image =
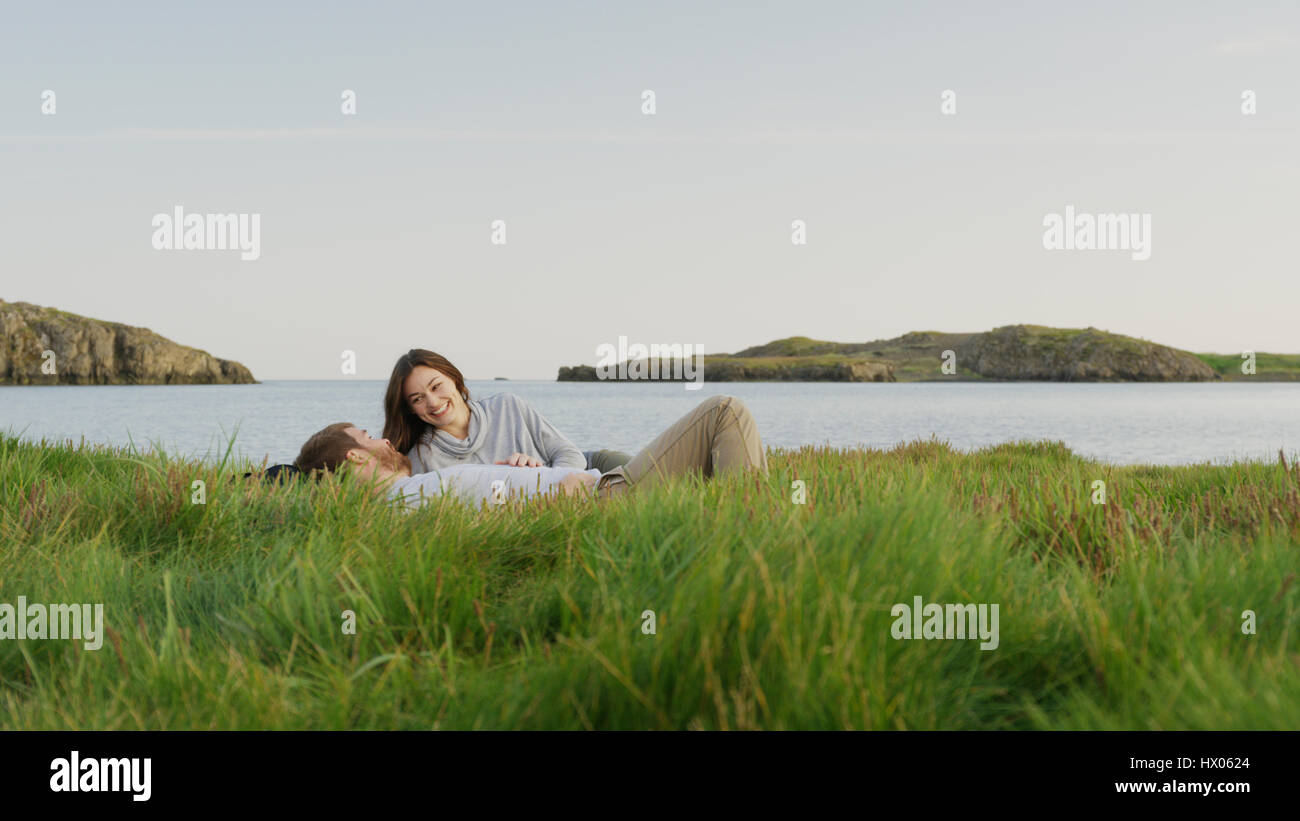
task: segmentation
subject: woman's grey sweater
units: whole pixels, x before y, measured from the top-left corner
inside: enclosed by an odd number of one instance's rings
[[[407,455],[411,461],[413,474],[425,473],[436,469],[465,464],[493,464],[499,460],[505,460],[517,452],[539,459],[545,466],[583,469],[587,466],[584,454],[528,403],[514,394],[497,394],[481,400],[468,401],[470,411],[468,435],[463,441],[430,426]]]

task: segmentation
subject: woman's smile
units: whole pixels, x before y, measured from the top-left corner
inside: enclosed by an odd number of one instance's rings
[[[455,382],[436,369],[421,365],[415,367],[404,381],[403,389],[406,393],[406,401],[411,412],[418,418],[458,439],[464,439],[468,434],[469,409]]]

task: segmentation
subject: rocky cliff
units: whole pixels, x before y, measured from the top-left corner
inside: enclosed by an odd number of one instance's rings
[[[859,359],[829,360],[822,358],[770,358],[747,360],[737,357],[705,357],[704,365],[706,381],[822,381],[845,382],[895,382],[893,363],[869,361]]]
[[[1090,327],[1082,330],[1049,328],[1041,326],[1017,325],[998,328],[986,333],[973,335],[955,348],[957,364],[989,379],[1059,381],[1208,381],[1220,378],[1213,368],[1191,353],[1131,337],[1108,333]]]
[[[206,352],[179,345],[149,330],[85,317],[27,303],[0,301],[0,385],[59,384],[248,384],[257,382],[249,370],[238,362],[216,358]]]

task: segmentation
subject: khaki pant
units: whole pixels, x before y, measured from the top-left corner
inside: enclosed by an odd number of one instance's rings
[[[632,487],[657,485],[673,477],[696,471],[707,477],[748,469],[766,471],[765,451],[751,412],[739,398],[728,396],[715,396],[706,400],[667,429],[623,466],[613,468],[602,475],[597,485],[597,496],[604,497],[617,495]]]
[[[621,451],[603,449],[594,451],[584,451],[584,456],[586,460],[586,469],[599,469],[602,474],[608,472],[613,468],[627,464],[631,460],[631,456]]]

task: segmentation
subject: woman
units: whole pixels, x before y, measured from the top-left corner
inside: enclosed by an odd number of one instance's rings
[[[410,459],[413,473],[419,474],[460,464],[504,464],[523,467],[563,467],[581,470],[597,468],[604,472],[627,462],[630,456],[614,451],[598,451],[584,454],[528,403],[514,394],[497,394],[480,401],[472,400],[460,371],[448,359],[425,349],[413,349],[399,358],[393,369],[385,396],[384,438]]]

